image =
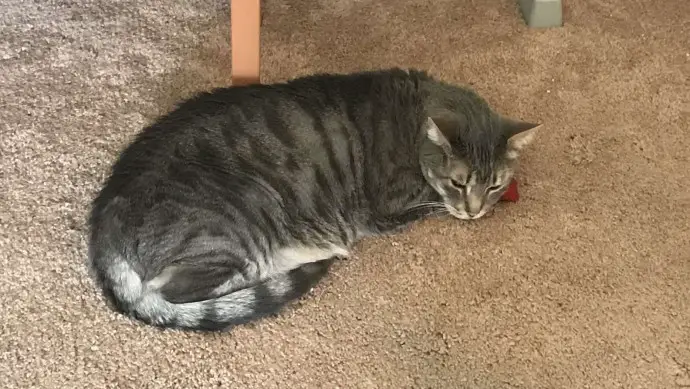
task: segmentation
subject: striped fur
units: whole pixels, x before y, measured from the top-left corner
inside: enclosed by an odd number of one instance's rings
[[[90,261],[104,291],[119,311],[156,326],[208,330],[227,329],[279,311],[284,305],[308,292],[326,273],[334,258],[347,256],[350,248],[360,237],[391,232],[430,215],[445,211],[464,219],[476,204],[461,196],[472,184],[476,188],[509,180],[511,162],[517,150],[510,141],[535,125],[507,121],[491,111],[485,102],[470,90],[445,84],[422,72],[393,69],[344,75],[314,75],[279,84],[224,88],[201,94],[185,102],[143,130],[121,154],[101,192],[94,201],[90,217]],[[494,200],[480,202],[488,209]]]

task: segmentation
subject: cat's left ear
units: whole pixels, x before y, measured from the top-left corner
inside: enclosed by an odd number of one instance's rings
[[[542,126],[542,124],[520,121],[504,117],[501,118],[503,132],[507,140],[507,157],[510,159],[515,159],[523,149],[533,141],[538,131]]]

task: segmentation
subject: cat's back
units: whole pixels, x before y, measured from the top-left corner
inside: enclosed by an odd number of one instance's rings
[[[283,83],[223,88],[201,93],[185,101],[141,131],[119,156],[101,192],[94,202],[95,213],[117,198],[125,199],[138,213],[165,199],[173,198],[200,203],[217,202],[220,194],[228,201],[246,199],[250,195],[265,195],[272,190],[272,196],[296,203],[308,201],[315,193],[302,193],[312,185],[339,187],[352,187],[361,176],[356,170],[357,158],[361,158],[364,142],[373,142],[374,138],[358,127],[358,120],[367,125],[371,123],[366,113],[384,110],[391,94],[397,93],[396,83],[407,82],[409,74],[400,69],[342,75],[323,74],[299,78]]]
[[[348,109],[362,103],[372,91],[390,82],[392,75],[401,75],[402,71],[393,73],[384,71],[342,75],[322,74],[298,78],[284,83],[219,88],[198,94],[180,103],[172,110],[144,128],[120,154],[112,169],[112,174],[107,184],[121,188],[137,176],[146,175],[149,183],[152,178],[168,179],[173,172],[169,169],[179,165],[206,164],[215,169],[226,168],[250,161],[272,161],[271,165],[294,165],[287,152],[313,151],[319,140],[314,128],[327,133],[340,124],[332,121],[347,121]]]
[[[306,121],[340,109],[360,91],[366,90],[370,84],[365,78],[345,75],[319,75],[300,78],[283,83],[218,88],[197,94],[177,104],[174,109],[158,118],[154,122],[143,129],[123,151],[113,166],[113,170],[122,173],[133,171],[132,166],[145,162],[154,162],[149,167],[157,166],[161,163],[170,162],[180,157],[187,158],[195,156],[193,152],[201,148],[205,152],[223,150],[227,159],[246,149],[258,146],[278,146],[265,144],[274,140],[294,147],[296,132],[305,130]],[[250,144],[250,141],[265,143],[260,145]]]
[[[298,156],[301,142],[310,141],[303,135],[312,115],[316,115],[332,102],[325,91],[335,91],[340,80],[336,77],[311,77],[278,84],[220,88],[198,94],[183,101],[140,131],[131,142],[121,151],[93,205],[92,217],[96,218],[106,208],[129,208],[129,213],[140,213],[174,194],[178,198],[200,203],[209,198],[218,198],[210,192],[221,192],[226,196],[242,197],[257,186],[256,177],[280,170],[298,171],[301,167]]]
[[[195,156],[194,151],[214,152],[221,148],[230,152],[224,157],[231,157],[249,148],[277,149],[280,145],[296,148],[301,147],[299,137],[316,125],[326,125],[323,131],[332,132],[334,126],[327,123],[317,123],[327,119],[346,120],[356,120],[360,109],[365,105],[370,111],[378,103],[378,109],[386,109],[389,102],[399,90],[397,83],[409,81],[409,73],[399,69],[344,74],[319,74],[302,77],[281,83],[217,88],[207,92],[202,92],[181,102],[173,109],[142,130],[121,154],[112,169],[132,171],[131,164],[139,164],[143,161],[152,162],[151,167],[176,158]],[[417,78],[424,78],[425,74],[415,74]]]

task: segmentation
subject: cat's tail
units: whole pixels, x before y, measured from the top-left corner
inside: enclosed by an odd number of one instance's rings
[[[166,300],[162,294],[142,280],[138,273],[125,261],[117,261],[111,265],[106,274],[101,273],[102,286],[109,298],[121,312],[153,326],[183,329],[213,331],[227,330],[234,326],[247,323],[278,312],[289,302],[296,299],[309,292],[314,285],[325,275],[333,262],[332,259],[303,265],[286,273],[278,274],[253,286],[211,299],[184,303],[174,303]]]

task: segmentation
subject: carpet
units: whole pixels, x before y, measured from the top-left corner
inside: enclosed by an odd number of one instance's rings
[[[312,294],[277,317],[221,334],[182,333],[145,327],[107,309],[85,267],[86,245],[84,224],[89,205],[117,154],[143,126],[186,95],[230,82],[229,7],[227,0],[63,0],[41,1],[0,0],[0,376],[5,388],[621,388],[667,389],[690,386],[690,139],[690,5],[689,1],[593,0],[565,1],[564,28],[536,30],[525,27],[514,0],[383,0],[265,0],[262,36],[262,81],[273,82],[315,72],[341,72],[397,66],[422,68],[445,80],[471,85],[503,114],[545,123],[539,137],[522,157],[519,172],[522,199],[517,203],[503,203],[492,216],[470,223],[445,218],[421,222],[400,235],[366,240],[356,247],[354,259],[339,263]]]

